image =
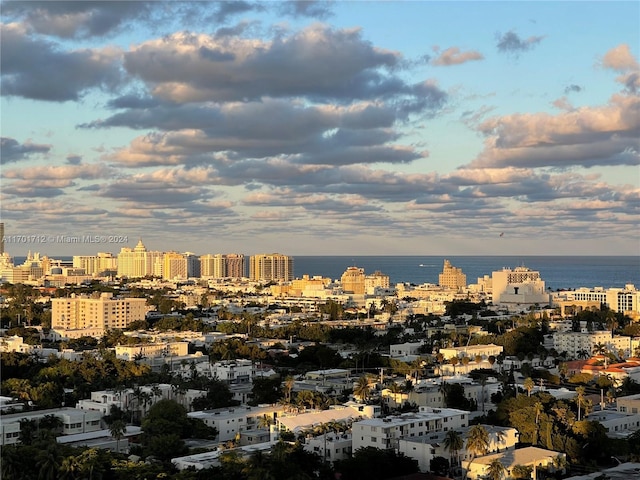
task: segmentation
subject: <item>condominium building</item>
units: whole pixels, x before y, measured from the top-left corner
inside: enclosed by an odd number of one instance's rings
[[[384,449],[398,448],[399,440],[426,436],[432,432],[445,431],[459,429],[468,425],[469,417],[469,412],[455,409],[445,408],[420,407],[420,412],[410,413],[382,418],[372,418],[352,423],[353,452],[362,447],[372,447]]]
[[[139,278],[152,275],[158,275],[158,264],[162,265],[164,254],[158,251],[148,251],[140,239],[138,243],[134,249],[123,247],[117,257],[117,275],[120,277]]]
[[[570,291],[565,291],[554,293],[552,300],[553,306],[560,307],[562,316],[568,313],[572,314],[579,310],[590,308],[599,308],[603,305],[616,312],[625,314],[636,320],[640,315],[640,290],[637,290],[633,284],[628,284],[623,288],[613,288],[605,289],[601,287],[589,288],[581,288]]]
[[[73,256],[73,267],[76,268],[83,269],[85,274],[88,275],[98,276],[103,274],[104,272],[117,271],[117,257],[110,253],[101,252],[96,255],[84,256]]]
[[[275,253],[271,254],[261,254],[250,256],[250,280],[267,282],[272,281],[291,281],[294,277],[293,267],[294,263],[293,257]]]
[[[57,330],[69,330],[88,329],[102,331],[115,328],[124,329],[132,322],[144,320],[147,311],[146,298],[127,298],[115,297],[110,293],[102,293],[99,297],[77,296],[73,294],[68,298],[58,298],[52,299],[52,329]]]
[[[350,293],[358,295],[361,295],[365,293],[365,276],[364,269],[358,267],[352,266],[347,268],[341,277],[341,282],[342,288],[345,293]]]
[[[545,305],[549,304],[550,296],[545,290],[545,282],[540,278],[540,273],[523,266],[514,269],[504,268],[500,271],[492,272],[492,303],[495,305],[515,305],[519,306],[536,305]]]
[[[557,332],[553,334],[554,345],[554,349],[560,352],[567,352],[568,358],[579,358],[585,351],[588,356],[593,354],[596,346],[604,346],[605,349],[613,353],[622,351],[625,357],[631,356],[640,344],[640,339],[636,337],[622,336],[614,336],[611,331],[594,331],[592,332]]]
[[[385,289],[389,289],[390,283],[389,276],[379,271],[375,271],[373,274],[365,276],[364,283],[365,293],[370,294],[374,294],[375,290],[379,288]]]
[[[443,272],[439,274],[439,285],[443,287],[459,290],[466,288],[467,285],[466,280],[466,275],[462,271],[462,269],[452,266],[449,260],[444,260]]]
[[[176,252],[166,252],[163,257],[163,264],[162,275],[163,279],[173,280],[174,279],[188,279],[188,263],[186,255]]]
[[[241,278],[246,277],[246,265],[245,256],[241,254],[208,254],[200,257],[200,262],[201,276],[207,278]]]

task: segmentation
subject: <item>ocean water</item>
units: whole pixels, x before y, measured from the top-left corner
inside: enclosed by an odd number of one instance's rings
[[[519,266],[524,266],[539,272],[547,287],[553,290],[586,287],[620,288],[628,284],[633,284],[640,289],[640,256],[445,256],[295,256],[294,261],[294,271],[297,278],[305,274],[318,275],[335,279],[339,279],[348,266],[364,268],[366,275],[378,270],[389,276],[392,284],[406,282],[415,284],[430,283],[437,284],[445,259],[449,260],[454,267],[461,268],[467,279],[467,283],[476,283],[478,278],[506,267],[512,269]]]

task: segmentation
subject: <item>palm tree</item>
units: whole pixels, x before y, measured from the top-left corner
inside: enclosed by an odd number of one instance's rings
[[[362,375],[357,381],[354,387],[353,392],[355,396],[359,397],[362,401],[366,403],[370,395],[371,389],[369,385],[369,381],[366,375]]]
[[[529,465],[521,465],[517,464],[512,469],[512,474],[514,479],[521,480],[530,479],[533,472],[533,467]]]
[[[397,383],[393,382],[389,387],[389,389],[393,397],[396,408],[398,407],[397,395],[403,393],[403,388],[399,385]]]
[[[498,458],[491,461],[488,467],[488,478],[491,480],[500,480],[502,479],[506,469],[505,468]]]
[[[119,442],[126,432],[126,424],[121,420],[119,419],[112,422],[109,426],[109,430],[112,437],[116,439],[117,443],[117,452],[120,452],[119,446]]]
[[[449,363],[453,366],[454,376],[456,372],[456,366],[459,362],[459,361],[458,357],[454,356],[449,359]]]
[[[531,391],[535,388],[535,383],[531,377],[527,377],[524,381],[523,385],[524,389],[528,392],[528,397],[532,396],[531,395]]]
[[[265,414],[260,417],[259,416],[258,422],[257,424],[258,428],[262,429],[269,428],[272,423],[273,423],[272,419],[269,415]]]
[[[473,460],[478,456],[485,455],[489,449],[489,434],[485,427],[481,425],[473,425],[467,433],[466,446],[466,450],[472,455],[467,466],[467,473],[470,469],[470,466]]]
[[[584,397],[586,391],[585,387],[581,386],[580,386],[575,389],[577,395],[578,415],[578,421],[582,420],[581,419],[581,408]]]
[[[448,430],[445,436],[444,443],[444,447],[449,451],[450,455],[450,465],[453,467],[458,465],[458,453],[464,446],[464,441],[460,433],[454,430]]]
[[[57,444],[55,443],[49,445],[46,449],[39,452],[36,458],[36,462],[38,469],[38,480],[53,480],[57,478],[58,469],[60,465],[59,460],[59,453]]]

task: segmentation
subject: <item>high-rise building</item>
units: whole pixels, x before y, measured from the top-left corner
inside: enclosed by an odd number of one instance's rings
[[[241,254],[208,254],[200,257],[201,277],[220,278],[239,278],[246,277],[246,265],[245,256]]]
[[[123,247],[118,255],[117,265],[119,277],[139,278],[152,275],[156,275],[157,267],[157,258],[162,262],[164,253],[156,251],[148,251],[140,239],[138,243],[134,249]]]
[[[451,264],[449,260],[444,260],[443,272],[439,274],[439,284],[440,286],[458,290],[466,288],[466,276],[460,268],[454,267]]]
[[[250,279],[256,281],[292,281],[294,276],[293,267],[294,262],[293,257],[286,256],[281,254],[274,253],[272,254],[261,254],[250,256]]]
[[[98,297],[74,296],[67,298],[58,298],[52,299],[52,328],[58,330],[76,330],[83,329],[106,330],[115,328],[124,329],[132,322],[144,320],[147,309],[145,298],[114,298],[111,293],[103,293]]]
[[[163,261],[162,277],[169,280],[176,279],[184,279],[188,278],[188,264],[186,256],[177,252],[168,252],[164,254]]]
[[[244,254],[228,254],[224,256],[225,258],[225,276],[231,278],[241,278],[246,277],[246,260]],[[291,276],[293,276],[293,263],[291,263]]]
[[[342,288],[345,293],[351,293],[361,295],[365,293],[365,276],[364,269],[359,267],[351,266],[345,271],[341,277],[341,282]]]
[[[198,256],[193,253],[189,252],[185,252],[184,256],[185,256],[187,263],[187,278],[197,278],[201,277],[201,269],[200,260]]]
[[[117,257],[110,253],[105,253],[101,252],[96,255],[88,256],[73,256],[73,267],[83,269],[87,275],[101,275],[105,272],[117,271]]]
[[[225,271],[225,267],[224,256],[220,254],[208,254],[200,257],[201,276],[207,278],[223,278],[226,276]]]
[[[1,255],[4,253],[5,249],[4,234],[5,236],[4,229],[4,223],[2,222],[0,222],[0,255]]]

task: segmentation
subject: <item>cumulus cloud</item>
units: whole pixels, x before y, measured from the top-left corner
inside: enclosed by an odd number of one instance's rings
[[[607,52],[602,59],[602,67],[613,70],[623,74],[617,77],[617,81],[625,86],[627,91],[636,94],[640,89],[640,65],[637,60],[632,54],[627,44],[621,44]]]
[[[509,31],[505,33],[497,35],[497,44],[496,46],[499,52],[518,55],[529,50],[541,42],[544,38],[544,36],[531,36],[525,39],[521,38],[518,34],[513,31]]]
[[[53,146],[45,144],[37,144],[30,141],[21,144],[15,139],[7,137],[0,137],[0,160],[2,164],[4,164],[26,159],[31,155],[39,153],[48,153]]]
[[[49,185],[52,181],[61,180],[86,179],[108,178],[114,174],[114,170],[110,167],[100,164],[71,164],[67,165],[53,165],[29,167],[17,169],[3,170],[2,177],[9,179],[16,179],[46,181]]]
[[[591,167],[597,165],[640,165],[640,97],[616,94],[612,97],[608,105],[597,107],[584,107],[553,115],[544,113],[532,114],[516,114],[491,118],[481,123],[478,128],[486,137],[484,151],[470,164],[474,167],[493,167],[510,166],[533,167],[553,166],[564,167],[580,165],[584,167]]]
[[[15,96],[33,99],[61,102],[78,99],[91,88],[113,89],[120,81],[119,62],[121,53],[118,49],[107,47],[103,49],[91,49],[64,51],[54,43],[32,37],[18,24],[4,24],[1,29],[2,55],[0,59],[2,82],[2,94],[6,96]]]
[[[251,39],[236,37],[214,37],[202,34],[178,33],[134,46],[125,55],[124,65],[128,72],[147,84],[154,96],[177,103],[201,101],[244,101],[266,97],[289,97],[306,96],[313,100],[328,99],[349,101],[353,99],[361,99],[403,95],[416,96],[415,88],[390,72],[401,65],[402,57],[399,53],[379,48],[364,40],[359,29],[335,29],[317,24],[288,35],[275,36],[272,40]]]
[[[459,47],[451,47],[439,53],[439,56],[430,61],[432,65],[441,66],[457,65],[471,61],[475,61],[484,59],[484,56],[480,52],[473,50],[462,52]]]
[[[147,18],[151,13],[151,7],[157,2],[141,1],[129,2],[115,1],[15,1],[3,1],[2,8],[4,17],[23,20],[30,28],[39,33],[64,38],[86,38],[106,35],[118,29],[129,21]]]

